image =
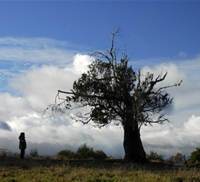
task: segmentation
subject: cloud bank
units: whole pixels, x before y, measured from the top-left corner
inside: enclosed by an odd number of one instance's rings
[[[58,90],[70,90],[74,81],[79,78],[81,74],[87,70],[87,65],[95,59],[82,53],[78,53],[74,50],[70,50],[67,43],[49,39],[40,38],[32,39],[0,38],[0,61],[4,63],[6,61],[13,66],[0,68],[0,74],[5,76],[0,81],[1,88],[0,97],[0,136],[1,148],[6,148],[11,151],[18,152],[18,136],[22,131],[26,133],[27,145],[28,145],[27,152],[32,148],[38,148],[40,155],[54,155],[62,149],[70,149],[75,150],[79,146],[86,143],[95,149],[102,149],[109,155],[120,157],[124,155],[123,146],[123,129],[120,127],[109,125],[101,129],[95,128],[91,125],[82,125],[71,120],[65,116],[61,116],[50,121],[42,115],[44,110],[48,105],[53,103]],[[199,73],[200,67],[200,57],[198,56],[194,59],[178,62],[174,60],[168,63],[162,63],[152,67],[143,66],[142,73],[151,72],[157,75],[161,73],[169,72],[164,84],[173,84],[183,79],[182,87],[173,88],[169,90],[170,94],[174,97],[174,111],[168,116],[171,122],[166,124],[143,127],[141,131],[141,137],[146,151],[154,150],[161,154],[170,155],[180,152],[188,156],[195,148],[200,146],[198,139],[200,137],[199,130],[199,124],[200,120],[199,107],[200,93],[199,95],[200,81]]]
[[[58,41],[53,39],[41,38],[17,38],[7,37],[5,38],[0,38],[0,52],[1,57],[0,60],[6,60],[18,62],[32,62],[37,63],[42,62],[51,63],[56,62],[57,64],[60,63],[65,63],[69,61],[70,61],[71,57],[74,53],[73,50],[68,49],[69,50],[64,49],[69,46],[66,42]]]

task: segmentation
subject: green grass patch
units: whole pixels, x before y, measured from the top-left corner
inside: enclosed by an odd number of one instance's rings
[[[26,159],[22,161],[18,159],[8,159],[8,158],[0,162],[0,181],[3,182],[65,182],[69,181],[80,182],[125,182],[123,181],[130,182],[200,182],[200,168],[190,168],[174,166],[170,166],[152,163],[144,165],[139,165],[127,164],[120,160],[102,161],[97,161],[93,160],[89,161],[82,160],[72,161],[59,160],[31,159]]]

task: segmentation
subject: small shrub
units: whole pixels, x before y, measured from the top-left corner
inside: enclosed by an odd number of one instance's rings
[[[95,153],[93,149],[94,148],[89,147],[85,144],[83,144],[83,145],[79,147],[76,153],[77,157],[80,159],[94,159],[96,154]]]
[[[6,155],[7,149],[3,148],[0,148],[0,158],[4,158],[7,157],[7,153]]]
[[[169,159],[170,160],[173,162],[174,165],[176,162],[175,157],[173,154]]]
[[[181,153],[177,153],[175,156],[175,160],[176,164],[180,165],[181,164],[184,162],[184,157]]]
[[[106,159],[108,158],[104,151],[100,150],[98,150],[94,151],[92,147],[89,147],[85,144],[84,144],[78,148],[76,152],[73,152],[69,150],[63,150],[57,153],[57,155],[53,158],[58,159],[79,159],[83,160],[88,159],[96,159],[101,160]]]
[[[174,162],[172,160],[168,159],[167,158],[164,162],[165,164],[170,166],[174,165]]]
[[[95,159],[102,160],[107,158],[107,156],[104,151],[100,150],[96,150],[95,153]]]
[[[29,152],[31,157],[38,157],[38,151],[35,147],[35,149],[31,149],[30,152]]]
[[[63,150],[59,152],[58,152],[56,156],[55,155],[55,159],[75,159],[76,158],[75,153],[69,150]]]
[[[200,163],[200,148],[196,148],[196,151],[193,151],[191,154],[190,159],[188,159],[188,162],[191,164]]]
[[[18,158],[20,157],[20,154],[18,153],[13,153],[13,157]]]
[[[147,155],[147,159],[152,162],[159,162],[163,163],[164,161],[162,156],[153,151],[150,151],[149,155],[148,153]]]
[[[107,160],[113,160],[115,158],[111,155],[107,157]]]

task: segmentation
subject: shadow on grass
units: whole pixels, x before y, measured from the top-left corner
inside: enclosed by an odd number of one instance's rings
[[[0,158],[0,166],[5,167],[18,167],[22,169],[28,169],[36,167],[40,167],[63,166],[77,167],[92,168],[108,169],[117,168],[135,170],[146,170],[154,172],[159,171],[174,171],[182,169],[187,170],[187,166],[169,166],[165,164],[152,162],[150,163],[142,164],[138,164],[128,163],[121,159],[103,160],[62,160],[50,158],[26,158],[22,160],[16,157],[2,157],[4,158]]]

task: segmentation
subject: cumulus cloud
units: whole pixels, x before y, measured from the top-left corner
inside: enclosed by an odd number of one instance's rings
[[[43,111],[48,105],[53,103],[58,90],[70,90],[72,87],[73,81],[79,78],[82,73],[87,71],[87,65],[91,63],[95,59],[86,55],[76,54],[73,59],[73,63],[66,65],[66,67],[61,68],[51,65],[33,66],[9,81],[10,88],[14,90],[15,96],[8,93],[0,94],[2,102],[6,104],[0,108],[3,118],[13,131],[9,136],[8,142],[13,145],[6,144],[4,138],[5,140],[9,133],[1,133],[1,137],[4,142],[1,142],[10,150],[15,151],[17,150],[16,145],[13,144],[13,138],[17,143],[18,134],[22,131],[26,133],[27,143],[30,143],[27,148],[31,148],[39,147],[39,151],[46,155],[53,155],[57,152],[67,147],[73,150],[77,149],[77,147],[85,143],[97,149],[104,149],[108,154],[112,155],[114,154],[120,157],[123,152],[122,143],[122,137],[119,137],[119,130],[122,134],[122,129],[114,130],[112,132],[112,127],[108,127],[104,129],[95,129],[92,125],[84,126],[80,123],[77,123],[64,116],[60,116],[51,122],[46,118],[42,116]],[[114,148],[118,150],[113,150]]]
[[[143,127],[141,134],[147,150],[150,151],[152,150],[157,151],[162,154],[166,154],[171,155],[176,152],[180,152],[186,155],[190,155],[190,154],[195,148],[200,146],[200,142],[198,139],[200,136],[199,130],[200,116],[198,116],[192,115],[187,121],[177,127],[170,123],[163,125],[153,125],[153,127],[147,126],[149,127]]]
[[[193,78],[193,75],[190,71],[190,74],[186,74],[185,68],[183,69],[179,69],[179,68],[176,64],[170,63],[163,63],[152,68],[148,67],[147,66],[142,69],[142,73],[145,75],[147,72],[154,73],[154,74],[156,78],[159,74],[163,75],[167,72],[168,74],[166,78],[163,83],[159,84],[158,87],[163,86],[174,85],[172,84],[179,83],[182,79],[183,81],[180,87],[176,87],[170,88],[167,90],[174,99],[175,107],[177,109],[182,109],[187,108],[193,105],[199,104],[200,97],[199,90],[199,82],[195,82]]]
[[[5,121],[9,119],[10,117],[15,116],[20,116],[26,114],[28,112],[32,109],[29,104],[30,103],[27,103],[25,99],[21,97],[12,96],[11,94],[7,93],[0,93],[0,103],[1,101],[0,110],[0,120]]]
[[[184,72],[178,69],[177,65],[176,65],[172,63],[161,63],[163,64],[156,65],[156,66],[152,68],[152,67],[145,66],[142,70],[142,74],[144,75],[148,72],[153,73],[155,78],[159,75],[164,76],[165,72],[166,73],[168,74],[166,78],[162,84],[171,85],[177,82],[186,78],[186,76]]]
[[[16,90],[17,90],[19,94],[21,94],[26,101],[30,104],[33,109],[39,109],[39,110],[43,109],[50,100],[53,101],[54,98],[57,92],[57,90],[67,90],[72,87],[73,79],[74,81],[77,77],[78,76],[74,74],[72,70],[69,70],[61,69],[55,66],[50,66],[44,65],[41,67],[33,67],[29,70],[23,74],[20,74],[10,81],[10,86]]]
[[[21,132],[25,132],[29,151],[32,148],[38,148],[40,155],[53,155],[60,150],[68,148],[74,150],[79,146],[86,143],[95,149],[103,149],[108,155],[112,155],[120,157],[124,154],[123,147],[123,128],[110,125],[101,129],[95,128],[91,124],[87,125],[83,125],[75,122],[63,115],[56,118],[50,122],[48,119],[42,116],[44,110],[48,105],[53,103],[58,90],[70,90],[75,80],[79,78],[82,73],[87,71],[87,65],[92,62],[94,58],[80,53],[75,55],[73,51],[68,55],[68,51],[64,51],[66,45],[62,42],[56,42],[48,40],[41,40],[37,39],[31,42],[27,39],[18,40],[20,39],[0,39],[0,54],[1,60],[7,59],[17,63],[21,61],[24,65],[27,59],[31,65],[22,71],[18,72],[9,77],[8,85],[5,85],[5,80],[0,81],[1,86],[9,89],[0,93],[0,122],[0,127],[1,131],[0,136],[1,147],[7,148],[12,151],[18,151],[18,137]],[[173,84],[183,79],[181,87],[169,89],[170,94],[174,97],[175,107],[175,111],[169,116],[170,122],[164,125],[155,125],[142,128],[141,133],[142,140],[146,151],[154,150],[164,154],[171,155],[178,152],[189,155],[199,144],[198,124],[200,120],[199,111],[199,102],[200,98],[199,89],[199,77],[194,75],[199,69],[199,58],[183,61],[180,63],[165,63],[150,67],[145,66],[142,70],[143,76],[148,72],[155,73],[155,77],[161,73],[169,72],[164,85]],[[13,72],[9,70],[0,70],[0,74],[8,75]],[[54,48],[53,57],[48,53]],[[16,50],[22,51],[15,57]],[[19,66],[11,69],[22,69]],[[189,62],[194,66],[187,66]],[[32,64],[38,63],[42,60],[42,64]],[[59,65],[62,61],[62,67]],[[3,79],[7,79],[6,75]]]
[[[6,121],[9,124],[13,131],[12,135],[9,135],[8,143],[12,141],[12,137],[16,137],[14,139],[17,143],[18,133],[25,132],[28,145],[27,150],[38,147],[40,154],[45,155],[54,155],[61,150],[66,149],[76,150],[79,146],[85,143],[90,146],[94,147],[95,150],[101,149],[105,151],[109,155],[114,155],[120,157],[123,155],[122,141],[123,137],[122,136],[123,131],[120,127],[112,128],[115,126],[110,126],[101,129],[95,128],[91,125],[84,125],[80,123],[77,123],[64,116],[60,116],[59,121],[55,121],[55,123],[50,123],[42,117],[39,113],[33,112],[34,113],[29,113],[20,117],[13,117]],[[1,138],[7,138],[4,136],[8,136],[8,133],[3,132],[5,133],[1,133]],[[8,150],[17,151],[17,148],[12,147]]]
[[[58,41],[53,39],[39,38],[17,38],[7,37],[5,38],[0,38],[0,60],[6,60],[18,62],[25,62],[23,61],[36,63],[39,62],[44,62],[48,63],[50,62],[63,63],[69,62],[74,52],[73,50],[69,51],[65,48],[69,46],[66,42]]]
[[[88,65],[92,63],[93,60],[94,62],[94,58],[87,55],[84,55],[78,54],[74,56],[74,58],[73,65],[75,69],[73,70],[77,73],[83,73],[87,71],[88,69]]]

